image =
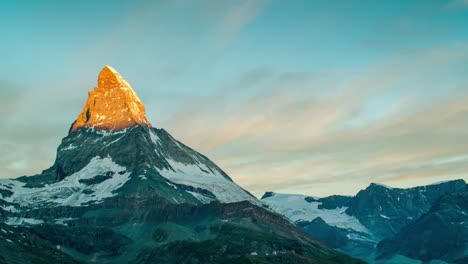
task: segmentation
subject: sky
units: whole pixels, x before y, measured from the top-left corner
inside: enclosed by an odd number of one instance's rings
[[[334,194],[353,195],[373,181],[400,188],[454,179],[468,179],[468,0],[424,1],[251,0],[143,1],[49,1],[5,0],[0,2],[0,115],[0,179],[39,173],[53,164],[58,146],[85,103],[88,91],[95,87],[98,73],[106,63],[116,68],[132,86],[146,106],[148,119],[156,127],[166,129],[177,139],[208,156],[243,187],[259,197],[266,191],[324,196]]]

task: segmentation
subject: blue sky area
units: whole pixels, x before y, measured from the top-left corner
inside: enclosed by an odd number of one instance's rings
[[[353,194],[373,181],[403,187],[459,178],[468,179],[468,30],[468,0],[438,1],[261,1],[107,1],[6,1],[0,1],[0,53],[0,108],[3,122],[0,126],[0,178],[35,174],[52,164],[57,146],[80,111],[90,90],[96,85],[97,74],[106,63],[117,69],[133,87],[147,107],[148,118],[154,126],[165,128],[180,140],[209,156],[245,188],[258,195],[266,191],[301,193],[320,196],[336,193]]]

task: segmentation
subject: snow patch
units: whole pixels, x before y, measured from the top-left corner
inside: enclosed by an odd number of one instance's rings
[[[61,181],[39,188],[29,188],[25,187],[25,183],[14,180],[4,179],[0,180],[0,188],[10,187],[13,194],[9,197],[4,198],[5,201],[18,204],[22,207],[41,207],[49,205],[54,206],[58,205],[71,206],[81,206],[85,204],[93,202],[97,203],[106,198],[112,197],[116,195],[115,191],[120,188],[129,180],[130,172],[127,172],[125,167],[120,166],[112,161],[111,157],[102,158],[100,157],[95,157],[83,168],[79,171],[65,178]],[[112,177],[98,184],[88,185],[80,182],[80,180],[91,179],[96,176],[106,174],[108,171],[113,173]]]
[[[389,219],[391,218],[385,215],[380,214],[380,218],[381,217],[385,219]]]
[[[178,189],[177,186],[169,182],[166,182],[167,184],[175,189]]]
[[[362,234],[357,233],[353,233],[351,234],[347,234],[346,237],[351,240],[368,241],[372,242],[372,241],[369,237],[361,235]]]
[[[93,127],[88,129],[96,133],[97,134],[101,135],[105,137],[106,136],[110,136],[120,134],[125,134],[129,131],[133,129],[133,127],[129,128],[127,128],[120,130],[115,130],[110,131],[104,130],[96,129]]]
[[[15,213],[13,212],[18,212],[18,211],[14,206],[10,205],[8,206],[0,207],[2,209],[6,211],[12,212]]]
[[[66,226],[67,225],[66,222],[71,221],[77,219],[75,218],[67,217],[69,218],[59,218],[54,220],[54,222],[55,224],[64,225]]]
[[[201,202],[205,204],[208,204],[213,201],[213,199],[205,196],[199,193],[190,191],[185,191],[188,193],[189,193],[196,198]]]
[[[5,224],[14,226],[27,225],[36,225],[44,223],[44,221],[36,219],[29,218],[15,217],[9,217],[5,223]]]
[[[125,135],[122,136],[109,143],[104,146],[105,147],[107,147],[117,142],[125,136]]]
[[[161,145],[161,142],[160,144],[161,140],[160,139],[151,128],[149,131],[150,138],[152,142],[156,145]]]
[[[77,148],[77,146],[75,146],[72,144],[60,150],[65,151],[72,150]]]
[[[203,164],[185,164],[168,159],[167,161],[174,170],[166,169],[157,169],[162,176],[171,181],[178,184],[190,186],[206,190],[214,194],[219,201],[223,203],[232,203],[246,200],[256,204],[260,204],[257,200],[246,192],[236,184],[225,177],[218,171],[214,171],[214,172]],[[204,202],[203,199],[199,201]]]
[[[273,196],[261,200],[273,210],[280,214],[285,216],[293,222],[308,221],[312,221],[318,217],[322,218],[327,224],[338,227],[348,229],[352,229],[356,231],[370,234],[370,231],[360,223],[358,219],[345,213],[348,207],[343,207],[329,210],[327,209],[319,209],[318,207],[322,202],[310,202],[305,201],[306,195],[290,195],[277,193]]]

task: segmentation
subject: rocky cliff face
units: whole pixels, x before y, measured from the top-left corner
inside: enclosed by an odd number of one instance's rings
[[[96,88],[89,92],[89,96],[82,112],[74,123],[71,128],[71,132],[75,131],[79,128],[95,128],[101,130],[114,131],[132,127],[136,125],[145,125],[151,127],[151,125],[147,119],[144,106],[132,88],[116,70],[107,65],[101,71],[98,78],[98,84]]]
[[[447,182],[407,189],[395,188],[377,184],[372,184],[353,197],[333,196],[322,198],[317,198],[300,195],[291,195],[268,192],[261,198],[271,209],[287,217],[293,223],[311,235],[320,239],[329,246],[373,264],[378,256],[378,263],[402,263],[403,260],[392,260],[395,255],[401,255],[406,256],[404,261],[410,261],[440,259],[447,261],[465,261],[467,248],[466,237],[468,218],[465,211],[467,185],[462,179]],[[441,241],[448,241],[446,246],[437,246]],[[376,250],[378,244],[379,250]]]
[[[465,189],[466,184],[462,179],[453,181],[431,185],[405,189],[397,188],[392,188],[385,186],[376,184],[372,184],[367,188],[359,192],[351,201],[346,213],[359,219],[359,221],[372,230],[377,237],[382,238],[394,235],[399,232],[402,227],[415,220],[428,211],[433,204],[442,196],[447,193],[454,193]]]
[[[24,263],[24,260],[41,263],[44,258],[59,263],[91,262],[106,263],[361,263],[318,242],[277,214],[265,209],[259,201],[239,186],[215,164],[206,157],[175,139],[165,130],[151,127],[144,114],[144,107],[128,83],[112,68],[106,66],[100,74],[97,87],[91,92],[84,109],[58,148],[56,160],[52,167],[35,176],[0,180],[0,222],[8,228],[5,235],[11,242],[0,244],[0,260],[9,263]],[[24,236],[15,236],[8,233],[13,227],[24,230]],[[23,252],[21,260],[9,252]],[[31,246],[32,239],[38,242]],[[32,250],[27,255],[23,250]]]
[[[378,244],[379,256],[381,260],[392,256],[398,254],[425,261],[436,260],[442,260],[451,263],[467,263],[468,259],[468,222],[468,189],[457,192],[448,193],[435,202],[429,211],[413,222],[404,227],[394,236],[384,240]]]

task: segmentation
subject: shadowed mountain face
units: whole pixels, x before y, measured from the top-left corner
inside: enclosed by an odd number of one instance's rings
[[[373,231],[375,235],[381,238],[387,237],[396,234],[402,227],[415,220],[428,211],[433,204],[443,195],[449,193],[454,193],[466,189],[466,184],[462,179],[444,183],[405,189],[395,188],[390,188],[382,185],[372,184],[367,188],[359,192],[352,200],[346,213],[355,216],[362,223]]]
[[[435,259],[444,260],[450,263],[467,263],[468,259],[467,251],[468,239],[468,190],[463,192],[453,193],[444,196],[433,204],[430,210],[415,221],[404,227],[394,236],[379,243],[378,248],[380,254],[379,258],[383,258],[397,254],[404,255],[416,259],[427,261]]]
[[[223,171],[206,157],[178,141],[163,129],[157,129],[150,126],[133,90],[112,68],[106,66],[100,76],[98,87],[91,93],[82,113],[58,148],[56,160],[52,167],[38,175],[10,180],[0,180],[0,220],[5,230],[0,228],[0,236],[5,239],[0,245],[0,260],[7,263],[43,263],[44,258],[56,263],[94,262],[101,263],[361,263],[318,242],[277,214],[265,209],[259,201],[232,181]]]
[[[285,216],[293,223],[311,235],[321,240],[328,245],[338,250],[371,263],[375,262],[378,256],[377,263],[418,263],[418,261],[441,260],[449,262],[466,260],[468,245],[466,238],[468,218],[466,208],[466,196],[467,184],[462,180],[456,180],[437,184],[406,189],[394,188],[376,184],[372,184],[353,197],[333,196],[322,198],[317,198],[300,195],[279,194],[271,192],[266,193],[262,199],[270,208]],[[448,241],[445,246],[438,246],[441,241]]]

